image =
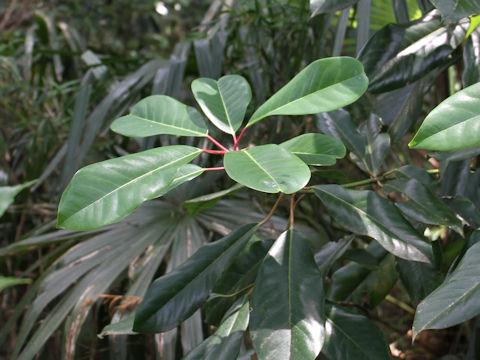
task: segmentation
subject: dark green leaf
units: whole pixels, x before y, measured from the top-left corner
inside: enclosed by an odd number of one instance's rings
[[[337,242],[330,241],[322,247],[315,255],[315,260],[322,274],[325,275],[330,269],[334,262],[340,258],[347,249],[351,243],[354,237],[353,236],[349,236],[341,239]]]
[[[201,248],[182,265],[164,276],[154,281],[138,309],[136,315],[133,330],[138,332],[147,333],[162,332],[173,328],[193,314],[207,298],[216,281],[233,260],[236,255],[243,247],[257,227],[257,224],[249,224],[241,227],[220,240],[206,245]]]
[[[261,240],[255,236],[253,236],[242,251],[236,256],[234,261],[230,267],[223,273],[216,283],[211,297],[206,303],[204,307],[206,315],[205,321],[209,324],[218,325],[223,315],[239,296],[249,290],[254,283],[257,275],[260,264],[273,243],[272,239]]]
[[[327,292],[327,298],[337,301],[350,301],[365,305],[371,308],[375,307],[388,295],[399,278],[395,269],[395,257],[388,253],[381,247],[376,242],[372,242],[367,249],[378,261],[378,268],[371,270],[359,264],[352,262],[339,269],[332,275],[330,285]]]
[[[409,260],[429,262],[432,255],[431,247],[411,226],[401,215],[397,209],[386,200],[372,191],[347,190],[337,185],[320,185],[314,187],[314,192],[323,202],[331,214],[340,224],[356,234],[369,236],[375,239],[387,250],[399,257]]]
[[[310,64],[299,73],[288,83],[257,109],[248,122],[247,127],[268,116],[277,115],[295,115],[312,114],[334,110],[354,102],[364,93],[368,85],[368,80],[364,73],[362,64],[353,58],[345,57],[319,59]]]
[[[152,199],[164,193],[175,178],[179,167],[186,164],[200,154],[201,150],[189,146],[177,145],[158,148],[97,163],[88,166],[78,171],[63,194],[59,204],[58,227],[66,228],[74,230],[89,230],[118,221],[130,213],[146,200]]]
[[[480,84],[478,83],[462,90],[449,97],[432,110],[425,119],[422,125],[413,139],[409,144],[410,147],[432,150],[452,150],[476,146],[480,145],[480,137],[477,130],[480,122],[480,115],[478,109],[480,105]]]
[[[473,202],[468,198],[460,195],[453,198],[445,199],[444,201],[451,209],[457,213],[466,224],[473,228],[480,228],[480,212]]]
[[[250,332],[259,360],[276,359],[302,360],[315,359],[322,347],[324,339],[324,324],[322,319],[324,310],[323,278],[314,261],[308,242],[291,229],[280,235],[268,253],[259,272],[252,297],[252,310],[250,326]]]
[[[480,5],[477,0],[431,0],[432,4],[441,12],[443,16],[451,21],[457,21],[468,16],[476,14],[480,14]]]
[[[448,57],[461,43],[464,39],[469,26],[468,18],[451,26],[443,26],[441,16],[436,12],[430,12],[423,19],[407,24],[389,24],[373,35],[364,47],[359,55],[359,59],[364,65],[366,74],[370,79],[369,92],[383,92],[393,90],[415,81],[422,77],[428,72],[449,61]]]
[[[400,278],[408,293],[412,304],[422,300],[436,288],[441,282],[441,277],[438,271],[430,264],[418,263],[420,262],[407,261],[399,258],[397,261],[397,267]]]
[[[221,78],[217,81],[207,78],[202,78],[194,80],[191,85],[193,94],[203,111],[215,126],[226,133],[233,134],[239,129],[243,121],[246,109],[251,99],[251,91],[250,86],[244,78],[238,75],[228,75]]]
[[[165,134],[184,136],[191,136],[204,137],[208,134],[208,129],[202,116],[195,108],[187,106],[172,98],[164,95],[154,95],[146,98],[137,103],[131,110],[130,114],[119,118],[112,123],[111,130],[123,135],[133,137],[145,137],[154,135]]]
[[[256,190],[271,193],[275,193],[282,192],[288,194],[293,193],[301,189],[308,183],[311,174],[308,166],[297,157],[291,154],[283,148],[277,145],[270,144],[237,151],[231,151],[226,153],[224,159],[225,170],[230,177],[241,184]]]
[[[308,165],[326,166],[335,164],[337,158],[342,158],[345,156],[346,150],[342,142],[331,136],[320,134],[308,133],[310,134],[304,134],[282,143],[279,145],[301,159]]]
[[[349,113],[343,109],[339,109],[331,112],[316,115],[317,119],[317,126],[321,131],[334,137],[342,141],[348,149],[359,157],[363,157],[365,150],[365,144],[362,135],[358,132],[357,127],[351,118]]]
[[[436,196],[431,192],[427,186],[412,178],[408,180],[396,180],[390,181],[382,188],[386,193],[393,192],[399,192],[405,194],[409,199],[404,202],[396,202],[395,205],[406,215],[415,220],[426,224],[450,226],[461,234],[463,234],[461,221],[456,216],[454,212]]]
[[[326,337],[324,349],[322,351],[330,360],[382,360],[391,359],[391,355],[389,347],[381,331],[369,319],[364,316],[347,312],[338,307],[332,307],[326,317],[325,327],[327,336]]]
[[[467,87],[476,83],[480,81],[480,27],[477,27],[469,36],[466,41],[464,46],[463,55],[464,70],[462,76],[463,87]]]
[[[480,313],[480,277],[478,276],[480,272],[480,264],[478,260],[480,256],[480,243],[477,243],[469,248],[458,266],[452,274],[434,291],[418,305],[413,325],[413,340],[419,332],[426,329],[441,329],[449,327],[470,319],[476,316]]]

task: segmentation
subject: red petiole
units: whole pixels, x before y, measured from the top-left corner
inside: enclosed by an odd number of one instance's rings
[[[212,167],[210,168],[205,168],[202,170],[207,171],[216,171],[225,170],[225,167]]]
[[[222,150],[214,150],[202,149],[203,152],[211,154],[219,154],[221,155],[226,153],[226,151]]]
[[[213,143],[221,149],[226,152],[228,151],[228,149],[212,137],[209,135],[205,136]]]

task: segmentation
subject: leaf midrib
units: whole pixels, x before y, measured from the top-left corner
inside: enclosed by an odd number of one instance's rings
[[[341,198],[332,193],[328,193],[327,191],[320,189],[322,188],[315,187],[316,190],[320,190],[324,192],[327,196],[330,196],[336,199],[354,209],[357,209],[357,211],[363,214],[374,222],[376,226],[377,226],[383,231],[391,238],[396,238],[410,248],[412,248],[412,247],[421,254],[428,260],[428,256],[427,256],[417,248],[411,244],[405,241],[402,241],[400,236],[398,236],[393,232],[387,229],[380,223],[378,221],[363,210],[359,208],[354,206]],[[394,236],[390,235],[389,234],[394,234],[392,235]]]
[[[196,131],[188,128],[184,128],[169,124],[152,120],[133,114],[128,115],[131,116],[143,121],[147,122],[152,123],[158,126],[163,126],[185,131],[189,132],[193,134],[196,134],[204,136],[208,133],[208,130],[205,131],[205,133]]]
[[[343,329],[334,322],[331,318],[327,318],[327,322],[328,321],[336,328],[352,343],[364,354],[369,358],[370,357],[368,353],[364,351],[362,347],[351,337],[349,335],[347,332],[343,331]]]
[[[462,121],[445,128],[429,136],[422,139],[419,140],[421,141],[416,141],[416,143],[412,145],[416,147],[427,140],[435,137],[445,132],[452,131],[457,127],[462,126],[463,126],[467,123],[476,121],[480,120],[480,115],[477,115],[463,120]]]
[[[438,315],[433,317],[430,321],[429,321],[420,329],[416,333],[428,328],[429,325],[450,309],[473,291],[480,285],[480,284],[479,280],[474,285],[463,294],[452,302],[445,308],[444,308],[442,312],[438,313]],[[432,292],[432,296],[434,295]]]
[[[253,232],[257,225],[258,224],[254,224],[250,229],[240,236],[227,248],[223,251],[211,262],[192,278],[183,285],[183,283],[181,289],[168,298],[168,300],[162,304],[159,310],[153,312],[149,312],[149,316],[150,315],[161,312],[162,308],[163,308],[173,301],[177,297],[181,297],[181,293],[185,291],[189,284],[193,283],[195,281],[200,277],[210,268],[216,264],[222,256],[226,253],[234,246],[244,237],[251,232]],[[179,268],[176,270],[178,271],[181,269]],[[210,244],[215,244],[214,242]],[[180,272],[175,272],[178,273]]]
[[[277,186],[280,191],[282,190],[281,186],[278,183],[268,172],[254,157],[250,154],[249,154],[247,150],[241,151],[248,156],[251,161],[271,179]]]
[[[226,117],[229,127],[233,134],[235,131],[233,128],[233,126],[227,109],[226,106],[220,87],[217,81],[216,84],[216,85],[220,98],[222,104]]]
[[[70,219],[80,213],[85,211],[92,206],[105,198],[127,186],[138,181],[144,177],[148,175],[161,169],[176,163],[195,154],[193,151],[192,153],[184,156],[178,159],[176,159],[159,167],[145,173],[140,176],[133,179],[123,184],[109,192],[105,194],[96,200],[84,207],[72,214],[68,217],[64,219],[62,223],[66,223]],[[195,152],[199,153],[202,151],[198,150]]]
[[[281,106],[269,111],[260,117],[255,119],[254,118],[255,122],[272,115],[279,115],[273,113],[279,111],[284,107],[289,106],[295,103],[311,96],[313,96],[320,92],[328,89],[338,85],[355,78],[362,76],[362,73],[360,73],[345,79],[344,79],[331,85],[327,86],[315,91],[298,98]]]

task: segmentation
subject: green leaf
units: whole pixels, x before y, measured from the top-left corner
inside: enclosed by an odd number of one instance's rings
[[[281,192],[289,194],[293,193],[303,188],[308,182],[310,178],[310,171],[307,165],[297,157],[291,154],[283,148],[277,145],[271,144],[254,147],[238,151],[231,151],[226,153],[224,157],[224,163],[227,174],[234,180],[241,184],[253,189],[269,193],[276,193]]]
[[[187,209],[192,217],[201,211],[212,207],[222,198],[226,195],[236,192],[240,189],[244,188],[244,186],[240,184],[236,184],[231,187],[227,189],[213,193],[201,196],[188,200],[183,203],[183,207]]]
[[[198,149],[190,146],[177,145],[153,149],[93,164],[83,168],[77,172],[63,194],[59,204],[58,227],[76,230],[88,230],[119,221],[134,210],[145,201],[157,197],[165,192],[175,178],[179,167],[189,162],[202,152]]]
[[[300,115],[331,111],[352,103],[358,99],[365,91],[368,85],[368,79],[364,73],[362,64],[353,58],[345,57],[337,57],[317,60],[311,63],[299,73],[288,83],[256,110],[247,124],[248,127],[268,116],[277,115]]]
[[[344,108],[330,112],[316,115],[317,121],[317,126],[321,131],[334,137],[342,141],[349,150],[354,153],[360,158],[364,156],[365,152],[365,141],[363,136],[357,131],[357,126],[353,121],[349,113]]]
[[[428,329],[443,329],[461,323],[474,317],[480,313],[480,264],[478,260],[480,256],[480,243],[477,243],[469,248],[458,266],[451,275],[441,285],[419,304],[417,308],[413,325],[413,340],[419,332]]]
[[[408,261],[401,259],[396,259],[397,269],[401,280],[407,291],[412,303],[416,303],[422,300],[436,288],[440,283],[442,279],[438,271],[430,264]]]
[[[178,268],[154,281],[138,309],[136,315],[133,330],[138,332],[149,333],[162,332],[173,328],[193,314],[207,298],[216,281],[233,260],[236,255],[240,251],[257,228],[257,224],[249,224],[241,227],[222,239],[206,245],[201,248]]]
[[[342,142],[333,137],[322,134],[310,133],[298,136],[280,144],[280,146],[302,159],[307,165],[311,165],[326,166],[335,164],[337,158],[343,158],[347,152]]]
[[[390,181],[383,187],[383,191],[387,194],[391,192],[399,192],[405,194],[409,200],[402,202],[396,202],[395,205],[406,215],[415,220],[426,224],[450,226],[459,233],[463,235],[462,225],[461,221],[456,217],[455,213],[423,184],[414,178],[406,180],[396,180]]]
[[[204,341],[195,349],[185,356],[182,360],[207,360],[230,359],[235,359],[238,355],[243,338],[243,332],[247,329],[249,320],[249,302],[245,296],[236,301],[228,311],[223,318],[220,325],[215,333]]]
[[[443,16],[451,21],[457,21],[463,18],[467,17],[471,15],[480,14],[480,3],[476,0],[431,0],[432,4],[440,11]]]
[[[359,360],[382,360],[391,359],[391,355],[388,343],[386,341],[383,334],[377,326],[366,317],[361,315],[355,314],[345,311],[338,307],[332,307],[326,317],[325,327],[326,331],[326,338],[324,347],[322,351],[329,359],[340,360],[348,360],[352,359]]]
[[[413,139],[409,144],[409,147],[432,150],[452,150],[470,147],[480,145],[480,136],[478,130],[480,123],[480,82],[466,88],[456,93],[445,100],[441,103],[433,110],[427,116]]]
[[[258,275],[252,297],[252,309],[250,325],[250,334],[259,360],[273,359],[278,360],[302,360],[315,359],[322,347],[325,335],[323,318],[324,304],[323,278],[315,263],[311,250],[307,241],[291,229],[281,234],[265,258]]]
[[[319,269],[323,275],[326,275],[336,260],[337,260],[342,256],[349,246],[355,237],[350,235],[350,236],[345,237],[336,242],[331,241],[324,245],[315,255],[315,260]]]
[[[115,323],[112,323],[104,327],[98,336],[101,340],[105,335],[133,335],[137,333],[132,330],[133,326],[134,318],[134,314],[133,314]]]
[[[399,257],[409,260],[425,262],[429,263],[432,256],[431,247],[412,227],[401,215],[395,206],[391,205],[388,201],[372,191],[352,190],[345,189],[337,185],[321,185],[313,187],[316,195],[320,198],[334,218],[347,229],[357,234],[370,236],[379,242],[386,250]]]
[[[463,52],[463,57],[464,69],[462,74],[462,78],[463,86],[467,87],[476,83],[480,81],[480,27],[476,27],[471,33],[466,40]]]
[[[172,98],[164,95],[153,95],[142,100],[132,107],[130,114],[119,118],[114,121],[111,126],[111,130],[123,135],[133,137],[145,137],[154,135],[165,134],[184,136],[206,137],[208,129],[202,116],[194,107],[187,106]]]
[[[193,81],[191,85],[192,91],[202,110],[213,124],[218,128],[226,133],[233,134],[238,130],[242,123],[244,118],[245,112],[252,96],[250,86],[243,76],[235,75],[228,75],[221,78],[217,81],[207,78],[200,78]]]
[[[0,187],[0,218],[4,214],[8,207],[13,203],[15,196],[25,189],[29,187],[34,184],[38,180],[34,180],[23,184],[12,186],[4,186]]]
[[[254,283],[261,263],[273,243],[273,239],[267,239],[261,240],[255,236],[252,237],[242,251],[238,253],[230,267],[223,273],[216,283],[210,298],[203,307],[205,312],[205,321],[209,324],[217,326],[223,315],[235,301],[239,297],[252,287]]]
[[[32,280],[28,278],[22,278],[8,277],[0,276],[0,292],[6,288],[17,285],[24,284],[28,284],[32,282]]]
[[[465,19],[458,23],[451,26],[444,26],[440,15],[435,10],[424,16],[421,20],[405,24],[389,24],[377,32],[370,38],[361,51],[358,57],[365,67],[365,71],[370,80],[369,92],[376,93],[390,91],[404,86],[425,76],[425,74],[438,67],[446,64],[450,61],[449,56],[463,41],[469,26],[469,20]]]
[[[367,306],[372,309],[382,302],[385,297],[389,294],[399,278],[395,268],[395,257],[387,252],[376,242],[371,242],[366,250],[377,259],[378,267],[370,269],[354,262],[349,263],[334,272],[331,278],[331,282],[327,292],[327,298],[337,301],[349,301],[361,304],[367,303]]]

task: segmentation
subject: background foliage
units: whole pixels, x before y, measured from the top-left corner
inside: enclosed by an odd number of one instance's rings
[[[266,270],[283,274],[272,258],[283,255],[292,241],[300,244],[298,270],[322,275],[326,281],[314,290],[327,301],[310,304],[325,314],[324,341],[319,358],[336,359],[404,357],[422,359],[478,359],[478,230],[480,224],[477,159],[480,143],[453,134],[433,142],[449,148],[427,147],[437,152],[407,148],[415,133],[436,106],[465,87],[479,99],[475,85],[480,81],[480,50],[479,7],[474,1],[379,0],[339,1],[170,1],[160,2],[100,1],[94,7],[86,1],[32,2],[25,0],[0,5],[0,167],[0,244],[0,324],[0,355],[18,359],[129,358],[220,358],[218,354],[233,347],[243,360],[255,353],[251,342],[238,335],[248,327],[255,348],[265,338],[263,320],[247,314],[246,295],[250,296],[250,306],[260,306],[270,294],[268,285],[280,289],[285,281],[270,285]],[[243,188],[212,171],[159,199],[148,202],[121,222],[82,232],[55,229],[59,197],[76,171],[87,164],[161,146],[184,145],[213,149],[205,138],[180,138],[166,135],[129,139],[109,131],[110,123],[127,113],[143,96],[168,95],[194,106],[189,84],[198,77],[219,78],[223,74],[242,75],[252,84],[252,100],[246,110],[247,117],[306,66],[317,59],[341,55],[359,58],[370,81],[369,89],[357,102],[332,112],[301,116],[273,116],[255,124],[248,132],[248,144],[278,144],[301,134],[322,132],[342,141],[349,154],[334,165],[312,168],[311,187],[295,208],[295,231],[286,231],[290,205],[281,200],[274,216],[247,243],[225,273],[221,274],[205,304],[174,329],[154,335],[132,335],[132,316],[154,279],[174,271],[208,242],[214,245],[233,230],[263,221],[278,198]],[[203,153],[192,166],[210,167],[221,166],[217,156]],[[444,311],[449,299],[462,299],[450,311]],[[229,142],[228,134],[212,133],[217,139]],[[416,135],[413,145],[434,134]],[[460,104],[454,113],[461,113],[466,104]],[[313,294],[299,294],[298,302]],[[453,117],[439,113],[447,123]],[[316,354],[320,348],[305,346]],[[430,258],[432,263],[412,261]]]

